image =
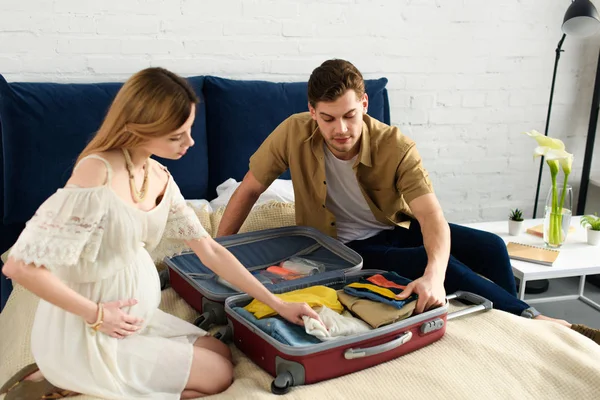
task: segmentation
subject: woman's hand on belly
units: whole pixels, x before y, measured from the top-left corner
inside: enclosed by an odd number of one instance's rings
[[[96,330],[112,337],[121,339],[129,336],[138,331],[143,323],[143,319],[128,314],[122,311],[121,308],[130,307],[138,303],[136,299],[129,299],[127,300],[120,300],[104,303],[99,307],[97,317],[102,321]],[[97,321],[86,321],[90,324],[93,324]]]

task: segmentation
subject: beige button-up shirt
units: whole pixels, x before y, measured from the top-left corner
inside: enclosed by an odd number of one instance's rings
[[[308,112],[293,115],[281,123],[268,137],[250,159],[250,170],[258,181],[267,187],[289,168],[293,183],[295,198],[296,221],[297,225],[313,227],[335,238],[337,237],[335,216],[326,208],[327,187],[324,157],[323,138],[316,123]],[[412,140],[402,134],[398,128],[387,125],[365,114],[363,121],[363,126],[358,156],[353,167],[361,190],[371,210],[378,221],[390,225],[399,225],[413,217],[408,203],[422,195],[434,192],[427,172],[422,165],[421,158]]]

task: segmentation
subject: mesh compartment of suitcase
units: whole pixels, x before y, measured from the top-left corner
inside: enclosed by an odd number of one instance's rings
[[[300,280],[307,285],[313,285],[317,279],[331,279],[344,273],[362,268],[362,258],[356,253],[335,240],[322,234],[314,229],[302,227],[289,227],[237,235],[217,240],[225,247],[251,272],[263,270],[272,265],[276,265],[292,257],[297,256],[312,261],[324,264],[326,269],[323,273],[298,279],[268,285],[272,291],[281,290],[297,285]],[[188,279],[193,280],[195,285],[206,295],[215,300],[223,299],[239,292],[221,284],[217,281],[217,277],[209,268],[205,266],[193,252],[187,252],[180,255],[165,259],[166,263],[175,268]]]

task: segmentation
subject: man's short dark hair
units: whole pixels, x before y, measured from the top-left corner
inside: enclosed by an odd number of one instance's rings
[[[316,108],[316,104],[321,101],[335,101],[350,89],[355,91],[357,98],[361,99],[365,92],[364,80],[361,73],[354,65],[347,61],[338,59],[332,59],[324,62],[312,72],[308,82],[308,99],[311,106]]]

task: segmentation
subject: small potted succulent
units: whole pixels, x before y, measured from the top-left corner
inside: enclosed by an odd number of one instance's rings
[[[581,217],[580,222],[582,226],[587,228],[587,243],[591,245],[598,245],[600,242],[600,216],[599,218],[596,212],[594,215],[586,215]]]
[[[522,232],[523,228],[523,216],[522,211],[518,209],[511,210],[509,217],[509,235],[513,236],[517,236]]]

